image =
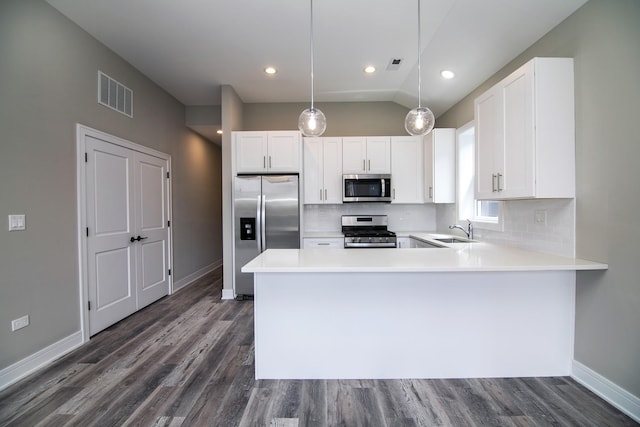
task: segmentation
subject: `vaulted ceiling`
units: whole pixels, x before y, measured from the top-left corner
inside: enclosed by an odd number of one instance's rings
[[[52,5],[166,90],[187,106],[220,105],[220,85],[231,85],[245,103],[305,102],[310,100],[309,0],[46,0]],[[392,101],[409,108],[417,105],[418,24],[416,0],[314,0],[315,102]],[[437,116],[445,111],[581,6],[587,0],[421,0],[422,40],[422,103],[432,109]],[[447,81],[439,75],[445,69],[455,71],[456,77]],[[266,66],[274,66],[279,71],[273,76],[266,76],[263,71]],[[386,69],[392,59],[402,59],[396,71]],[[365,75],[363,68],[373,64],[378,70],[372,75]]]

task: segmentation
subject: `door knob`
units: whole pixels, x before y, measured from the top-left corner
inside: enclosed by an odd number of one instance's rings
[[[146,237],[142,237],[139,235],[136,237],[132,237],[130,238],[130,242],[140,241],[148,238]]]

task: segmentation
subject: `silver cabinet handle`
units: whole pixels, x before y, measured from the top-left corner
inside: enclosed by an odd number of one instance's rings
[[[320,199],[322,202],[323,198],[323,191],[324,190],[320,189]]]
[[[393,200],[397,199],[396,198],[396,190],[397,189],[393,188]]]
[[[429,199],[433,199],[433,188],[431,185],[429,188]]]
[[[501,186],[501,178],[504,176],[500,173],[498,173],[497,176],[497,191],[499,192],[503,190],[503,188]]]
[[[263,156],[263,168],[266,169],[266,156]]]
[[[366,159],[363,159],[363,170],[366,171]]]
[[[368,169],[370,172],[371,168],[371,160],[368,160]]]
[[[270,155],[269,157],[269,169],[271,169],[272,165],[272,160]]]
[[[327,246],[331,244],[328,242],[320,242],[316,244],[319,246]]]
[[[496,192],[496,180],[497,176],[496,174],[492,174],[492,192]]]
[[[324,198],[326,202],[327,199],[327,189],[324,189]]]

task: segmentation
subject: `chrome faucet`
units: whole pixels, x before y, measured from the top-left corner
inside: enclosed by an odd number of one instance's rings
[[[463,231],[466,234],[467,238],[473,240],[473,226],[470,220],[467,219],[468,223],[467,229],[466,230],[461,226],[457,224],[450,225],[448,229],[459,229]]]

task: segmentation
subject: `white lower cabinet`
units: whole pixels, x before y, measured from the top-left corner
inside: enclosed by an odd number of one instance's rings
[[[303,238],[303,249],[318,248],[323,249],[340,248],[344,248],[344,238],[338,237],[333,238]]]
[[[410,237],[397,237],[397,248],[438,248],[441,246],[434,245],[418,239]]]
[[[428,243],[418,239],[411,238],[410,241],[410,247],[413,248],[438,248],[438,246]]]
[[[410,247],[410,243],[412,239],[408,237],[397,237],[397,248],[408,248]]]

